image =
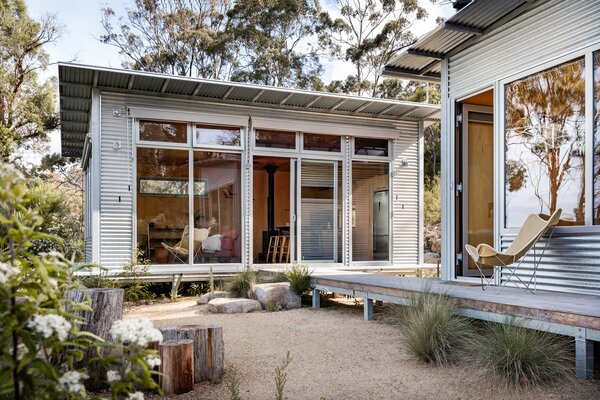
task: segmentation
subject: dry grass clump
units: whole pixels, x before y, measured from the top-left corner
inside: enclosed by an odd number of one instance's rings
[[[405,347],[415,358],[424,362],[439,365],[453,364],[459,361],[474,338],[474,329],[468,320],[456,314],[457,309],[454,300],[446,295],[424,291],[412,297],[407,306],[395,306],[393,311],[403,333]]]
[[[307,293],[311,290],[311,274],[309,271],[307,266],[303,265],[297,265],[295,264],[289,269],[285,272],[285,277],[290,284],[290,287],[297,295],[302,296]]]
[[[240,298],[252,298],[253,296],[254,287],[257,281],[257,276],[256,272],[248,268],[243,271],[239,273],[232,279],[226,283],[226,290],[230,293],[231,297]]]
[[[503,324],[491,323],[487,324],[485,332],[473,342],[472,360],[479,371],[486,376],[493,374],[502,378],[509,384],[515,386],[529,386],[558,381],[572,376],[572,355],[569,350],[568,342],[566,338],[552,333],[528,329],[519,325],[513,318]]]

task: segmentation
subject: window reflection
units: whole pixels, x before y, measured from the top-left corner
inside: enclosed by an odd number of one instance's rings
[[[386,139],[364,138],[358,138],[358,137],[354,139],[354,153],[357,155],[372,156],[376,156],[387,157],[389,152],[389,141]]]
[[[303,146],[304,150],[318,151],[329,152],[341,152],[341,140],[340,136],[325,135],[321,134],[316,134],[304,133],[303,138]]]
[[[585,154],[584,144],[585,124],[585,103],[584,60],[580,59],[544,71],[506,85],[505,89],[506,109],[506,183],[506,227],[520,227],[530,213],[552,214],[558,207],[563,209],[563,224],[584,224],[584,176]]]
[[[158,121],[140,121],[139,126],[139,134],[140,140],[179,143],[187,143],[187,124],[185,123],[162,122]]]
[[[255,136],[255,143],[257,147],[281,148],[284,149],[296,149],[296,132],[282,131],[271,130],[261,129],[257,129]]]
[[[236,127],[205,125],[196,125],[196,145],[205,145],[236,146],[240,146],[241,133],[240,128]]]

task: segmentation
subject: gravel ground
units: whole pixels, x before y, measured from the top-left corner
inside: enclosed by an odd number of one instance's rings
[[[600,386],[597,381],[590,382],[574,381],[546,387],[512,392],[499,387],[499,383],[477,377],[476,373],[460,367],[437,368],[414,361],[401,347],[401,335],[396,327],[380,321],[367,322],[362,319],[362,307],[336,305],[315,310],[307,307],[298,310],[231,315],[216,315],[208,313],[206,306],[197,306],[194,299],[175,302],[127,308],[124,318],[149,317],[157,327],[188,324],[203,321],[217,322],[223,324],[226,366],[235,367],[240,380],[242,400],[275,399],[274,369],[283,361],[288,350],[292,359],[287,371],[286,398],[291,399],[524,399],[600,399]],[[194,391],[174,398],[181,399],[229,399],[229,393],[225,383],[217,384],[197,384]]]

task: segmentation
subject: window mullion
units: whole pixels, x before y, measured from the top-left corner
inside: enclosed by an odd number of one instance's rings
[[[590,52],[585,55],[585,67],[584,71],[585,81],[585,168],[585,226],[593,225],[594,203],[594,123],[593,125],[594,114],[593,105],[594,87],[593,83],[594,77],[593,52]]]

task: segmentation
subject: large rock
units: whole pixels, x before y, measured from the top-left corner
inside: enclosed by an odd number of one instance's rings
[[[208,306],[208,310],[213,313],[229,314],[242,313],[246,313],[261,310],[261,304],[256,300],[251,299],[235,298],[217,298],[209,301]]]
[[[212,293],[209,293],[211,292],[201,295],[198,299],[196,303],[200,305],[204,304],[208,304],[209,301],[213,299],[220,298],[227,298],[229,297],[229,293],[225,291],[216,291]]]
[[[288,282],[277,283],[259,284],[255,285],[255,296],[265,309],[270,311],[284,309],[292,309],[301,307],[301,297],[291,290]]]

